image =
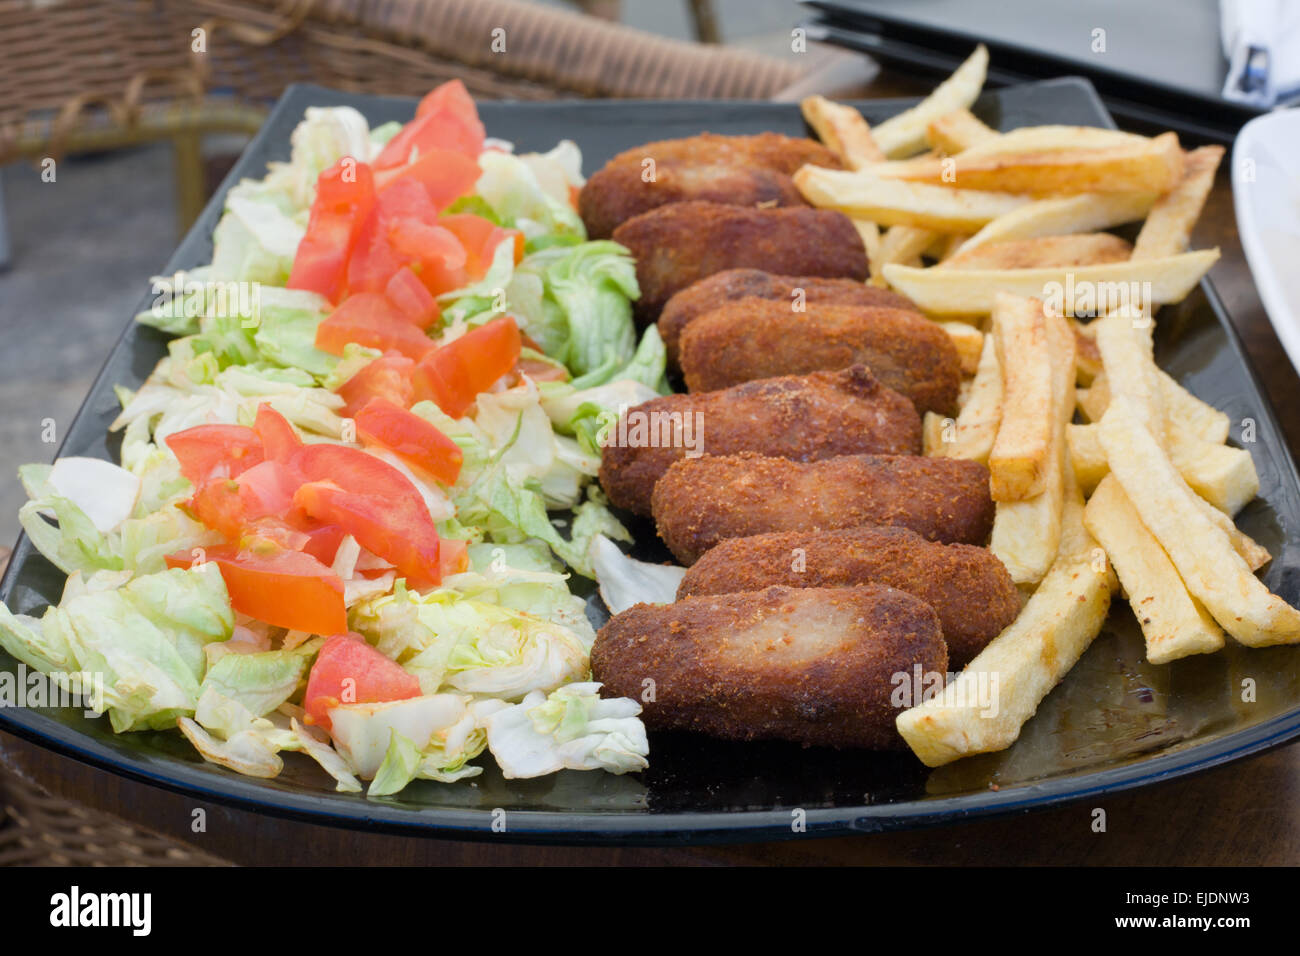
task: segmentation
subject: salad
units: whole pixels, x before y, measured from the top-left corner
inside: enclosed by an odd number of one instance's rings
[[[205,759],[245,775],[275,777],[288,750],[316,761],[346,791],[392,795],[416,779],[449,782],[481,774],[488,751],[507,777],[533,777],[565,769],[629,772],[647,767],[648,744],[636,700],[601,698],[587,659],[595,636],[570,575],[594,576],[593,561],[619,562],[614,540],[631,540],[596,486],[600,431],[624,408],[666,391],[664,346],[652,325],[638,341],[630,304],[638,295],[634,263],[623,246],[588,239],[574,207],[582,156],[568,140],[546,153],[515,154],[510,143],[490,139],[463,84],[453,80],[423,98],[412,121],[373,128],[351,107],[309,109],[292,136],[291,160],[229,190],[208,265],[155,281],[156,302],[136,319],[172,336],[166,355],[139,389],[118,387],[121,463],[74,457],[19,469],[29,499],[19,518],[35,547],[68,576],[61,600],[38,619],[0,607],[0,647],[57,684],[94,683],[97,709],[117,733],[178,728]]]

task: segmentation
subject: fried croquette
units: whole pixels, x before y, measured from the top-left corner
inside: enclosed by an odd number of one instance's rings
[[[658,328],[671,364],[677,366],[680,336],[686,327],[700,315],[736,300],[755,298],[783,301],[792,306],[799,302],[886,307],[918,311],[909,299],[891,290],[848,279],[773,274],[755,269],[729,269],[705,278],[675,294],[665,305],[658,320]]]
[[[659,163],[651,180],[640,166],[626,163],[608,165],[594,174],[580,191],[578,208],[590,239],[607,239],[621,223],[639,214],[666,204],[692,200],[701,200],[740,206],[769,206],[782,207],[807,205],[789,176],[771,169],[755,166],[711,165],[680,162]]]
[[[677,598],[760,590],[773,585],[820,588],[874,584],[890,586],[914,595],[933,607],[939,618],[953,669],[961,668],[1017,617],[1021,607],[1020,595],[1004,565],[987,549],[973,545],[930,542],[905,527],[863,527],[830,530],[771,533],[725,540],[705,553],[687,572],[677,592]]]
[[[791,175],[804,165],[809,164],[835,169],[843,168],[842,163],[828,148],[815,140],[769,132],[751,135],[720,135],[706,132],[695,136],[650,142],[624,151],[613,158],[606,166],[625,164],[641,169],[648,168],[647,160],[653,161],[655,168],[665,163],[680,162],[703,164],[753,166]]]
[[[891,701],[898,674],[947,673],[947,652],[938,617],[930,605],[900,590],[876,585],[820,589],[773,587],[756,592],[687,598],[670,605],[639,604],[613,617],[600,631],[590,656],[594,678],[604,684],[602,695],[630,697],[643,702],[642,718],[648,728],[688,730],[736,740],[776,739],[841,748],[898,749],[904,744],[893,725],[899,709]]]
[[[636,305],[637,318],[646,323],[656,320],[663,306],[674,294],[701,279],[723,270],[745,267],[795,274],[864,280],[868,273],[866,253],[860,236],[847,216],[837,211],[800,207],[778,208],[751,208],[700,201],[689,201],[662,206],[629,219],[614,230],[612,238],[630,250],[635,259],[641,295]]]
[[[675,460],[691,455],[755,451],[769,456],[808,461],[848,454],[917,454],[920,450],[921,420],[909,399],[883,386],[863,365],[838,371],[758,380],[716,392],[660,396],[628,410],[620,427],[609,434],[603,447],[599,481],[613,504],[639,514],[650,515],[653,486]]]
[[[976,461],[931,457],[850,455],[806,463],[744,452],[735,455],[685,458],[673,463],[656,484],[652,496],[652,512],[660,537],[683,565],[690,565],[723,540],[779,531],[813,531],[870,525],[908,527],[930,541],[983,544],[991,531],[994,514],[987,467]]]
[[[728,303],[697,317],[680,336],[679,361],[689,391],[711,391],[753,379],[837,369],[860,363],[867,365],[882,383],[912,399],[919,412],[955,413],[961,381],[961,359],[949,335],[937,324],[912,310],[808,302],[802,311],[795,311],[787,301],[742,300]]]

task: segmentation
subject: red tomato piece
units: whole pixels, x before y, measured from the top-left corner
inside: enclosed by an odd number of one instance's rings
[[[520,356],[521,337],[513,316],[504,316],[492,320],[428,354],[418,363],[413,379],[417,399],[430,398],[447,414],[454,418],[463,416],[478,395],[514,368]]]
[[[455,234],[463,245],[467,253],[467,271],[471,278],[476,280],[482,278],[491,266],[498,245],[504,241],[514,242],[514,257],[516,265],[522,261],[525,243],[524,236],[519,230],[500,227],[484,217],[468,213],[442,215],[438,221],[439,225]]]
[[[452,80],[437,87],[424,97],[417,108],[416,115],[386,146],[375,161],[377,169],[410,162],[413,149],[421,156],[432,148],[453,149],[475,158],[482,150],[485,137],[485,131],[473,100],[460,80]]]
[[[469,570],[468,547],[467,542],[459,539],[442,539],[440,546],[440,556],[441,572],[444,577]]]
[[[403,266],[392,277],[385,288],[385,295],[398,312],[422,330],[426,330],[440,318],[440,310],[436,300],[409,265]]]
[[[415,401],[411,377],[416,364],[413,360],[397,352],[391,352],[372,361],[362,368],[338,388],[337,392],[346,402],[345,411],[348,416],[355,416],[372,398],[383,398],[402,408],[409,408]]]
[[[406,476],[375,456],[344,446],[321,444],[303,446],[293,463],[307,481],[295,493],[294,504],[321,523],[338,525],[355,538],[363,547],[395,566],[413,588],[428,588],[440,582],[439,538],[432,519],[418,491]]]
[[[454,484],[462,466],[463,454],[459,446],[428,421],[398,405],[380,398],[373,398],[355,417],[358,436],[364,441],[379,445],[392,451],[409,464],[447,485]]]
[[[166,444],[179,460],[182,474],[197,488],[212,477],[233,477],[263,460],[263,449],[259,438],[253,429],[237,425],[200,425],[166,436]]]
[[[287,285],[291,288],[315,291],[336,303],[343,293],[349,258],[375,203],[375,184],[371,166],[346,157],[320,174],[306,232],[298,247]]]
[[[349,342],[386,351],[392,349],[412,359],[418,359],[434,349],[434,344],[420,329],[404,318],[381,293],[362,292],[350,296],[318,326],[315,341],[316,347],[328,353],[341,356]]]
[[[237,611],[269,624],[321,635],[338,634],[347,630],[343,583],[330,569],[315,558],[302,552],[284,549],[265,539],[259,539],[252,547],[240,549],[230,547],[206,549],[206,558],[216,563],[226,584],[232,607]],[[188,567],[193,562],[190,552],[184,550],[165,559],[171,567]]]
[[[434,148],[421,152],[418,159],[408,165],[382,170],[376,177],[376,188],[382,193],[405,181],[413,181],[421,185],[438,210],[444,209],[457,199],[471,191],[481,175],[480,168],[475,160],[461,152],[447,149]]]
[[[287,514],[292,507],[294,494],[302,481],[287,465],[275,460],[266,460],[242,473],[237,480],[238,494],[242,507],[242,516],[245,523],[268,517],[278,517]]]
[[[208,480],[199,487],[184,506],[196,520],[230,540],[238,540],[245,524],[244,501],[240,494],[240,485],[235,479],[216,477]]]
[[[407,699],[421,696],[419,680],[392,660],[370,646],[364,639],[352,632],[329,637],[321,647],[309,675],[303,702],[306,713],[305,722],[329,729],[331,725],[328,713],[330,709],[341,704],[356,703],[372,703]]]
[[[265,459],[283,464],[288,462],[294,453],[303,443],[290,422],[266,402],[258,406],[253,428],[262,445]]]

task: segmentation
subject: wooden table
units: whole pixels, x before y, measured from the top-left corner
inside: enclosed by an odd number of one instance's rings
[[[210,805],[91,769],[0,732],[0,762],[9,762],[56,794],[99,809],[237,863],[280,865],[398,864],[571,864],[603,865],[848,864],[1285,865],[1300,862],[1300,744],[1179,781],[1047,811],[921,831],[828,839],[800,839],[780,843],[688,848],[598,848],[518,846],[500,842],[467,843],[354,832],[306,824]],[[1223,165],[1192,243],[1196,248],[1219,246],[1223,257],[1210,273],[1279,417],[1292,454],[1300,458],[1300,421],[1290,415],[1300,401],[1300,381],[1273,332],[1257,294],[1238,239],[1227,164]],[[854,88],[851,83],[836,90],[847,95],[905,96],[925,93],[930,85],[885,70],[867,87]],[[1106,833],[1092,832],[1092,808],[1104,806],[1109,821]],[[194,808],[207,809],[207,832],[193,835],[190,826]]]

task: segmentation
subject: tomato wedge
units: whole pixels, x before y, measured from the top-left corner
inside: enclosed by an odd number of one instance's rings
[[[439,225],[456,235],[466,250],[467,256],[466,268],[470,277],[476,280],[482,278],[491,266],[498,245],[504,241],[514,242],[514,260],[517,266],[524,256],[525,239],[521,230],[502,228],[484,217],[470,213],[444,214],[438,221]]]
[[[435,586],[440,580],[439,536],[422,497],[406,476],[375,456],[347,446],[320,444],[304,446],[295,456],[294,465],[307,481],[295,492],[294,505],[319,522],[339,526],[370,551],[394,565],[412,587],[419,589]]]
[[[269,624],[321,635],[338,634],[347,630],[343,582],[326,566],[307,553],[281,548],[263,537],[249,548],[221,547],[206,549],[206,558],[217,565],[226,584],[232,607],[237,611]],[[191,563],[190,551],[182,551],[165,558],[170,567],[188,567]]]
[[[388,282],[385,288],[385,295],[398,312],[422,330],[426,330],[440,318],[440,310],[436,300],[409,265],[399,269]]]
[[[440,546],[440,564],[443,577],[464,572],[469,569],[468,546],[467,541],[456,539],[442,539]]]
[[[377,169],[408,163],[414,150],[420,156],[434,148],[455,150],[474,158],[482,151],[485,138],[485,131],[473,100],[460,80],[452,80],[437,87],[424,97],[417,108],[416,117],[393,138],[375,160]]]
[[[348,262],[363,226],[370,216],[376,197],[373,171],[368,164],[346,157],[320,174],[306,232],[298,247],[287,284],[289,288],[310,290],[320,293],[332,302],[337,302],[344,291]]]
[[[447,485],[454,484],[462,466],[463,455],[459,446],[428,421],[398,405],[381,398],[373,398],[355,417],[357,433],[363,441],[379,445],[393,452],[409,464]]]
[[[265,402],[258,406],[253,428],[261,443],[265,459],[285,464],[290,460],[294,452],[304,444],[289,421]]]
[[[502,316],[474,329],[423,357],[418,363],[413,380],[417,399],[431,399],[447,414],[454,418],[461,418],[479,395],[514,368],[521,353],[521,335],[512,316]]]
[[[372,398],[382,398],[402,408],[409,408],[415,401],[411,377],[416,364],[413,360],[397,352],[390,352],[368,363],[339,387],[336,392],[346,401],[345,413],[353,418]]]
[[[372,703],[420,697],[421,691],[418,679],[392,660],[373,648],[354,631],[329,637],[321,647],[309,674],[303,702],[306,713],[305,722],[328,729],[332,726],[328,714],[331,708],[346,703]]]
[[[317,327],[315,346],[328,353],[341,356],[349,342],[386,351],[393,350],[417,360],[434,349],[434,344],[422,330],[404,318],[382,294],[365,292],[351,295]]]
[[[381,195],[398,184],[409,181],[419,184],[439,211],[449,206],[457,199],[471,191],[482,173],[476,161],[462,152],[439,148],[433,148],[421,152],[416,160],[407,165],[382,170],[375,176],[375,184]]]
[[[179,461],[182,474],[197,488],[213,477],[233,477],[263,460],[263,449],[259,438],[253,429],[237,425],[200,425],[170,434],[165,439],[167,445]]]

